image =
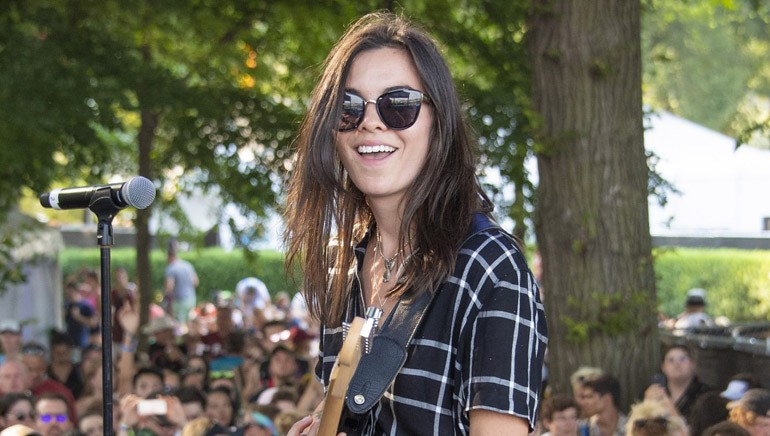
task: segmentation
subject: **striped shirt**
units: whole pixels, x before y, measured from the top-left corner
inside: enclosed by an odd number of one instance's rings
[[[434,435],[469,434],[469,410],[482,409],[521,417],[529,422],[530,430],[534,427],[540,396],[543,360],[547,341],[546,319],[536,283],[512,237],[497,227],[492,227],[468,238],[460,250],[453,274],[439,287],[409,347],[407,360],[391,386],[365,419],[363,435]],[[315,372],[326,388],[336,356],[342,345],[341,328],[324,328],[321,342],[321,355]],[[358,282],[354,281],[352,294],[354,298],[346,316],[347,323],[355,316],[364,316],[365,309]],[[355,248],[360,273],[368,237]]]

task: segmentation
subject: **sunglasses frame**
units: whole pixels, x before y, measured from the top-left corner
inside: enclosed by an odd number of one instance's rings
[[[348,95],[353,96],[363,101],[363,107],[360,112],[355,123],[348,127],[343,128],[338,126],[337,130],[340,132],[347,132],[352,131],[358,128],[363,120],[366,112],[366,108],[369,103],[374,104],[377,113],[381,121],[391,130],[404,130],[409,128],[415,124],[419,116],[423,102],[431,104],[432,100],[424,92],[407,87],[399,87],[388,91],[382,94],[373,100],[368,100],[355,92],[348,90],[344,92],[342,116],[339,124],[343,123],[345,111],[344,102]],[[414,117],[415,118],[404,126],[393,126],[384,118],[380,105],[384,98],[398,92],[404,92],[417,93],[420,97],[416,106]]]

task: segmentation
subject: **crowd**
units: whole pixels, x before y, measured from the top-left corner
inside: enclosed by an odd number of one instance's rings
[[[116,269],[112,288],[113,320],[113,428],[118,435],[198,436],[209,435],[284,435],[295,421],[311,413],[324,396],[313,370],[318,353],[318,327],[311,319],[299,293],[293,298],[283,291],[272,297],[263,282],[252,276],[237,282],[234,292],[219,292],[209,301],[193,302],[187,311],[174,315],[168,300],[174,297],[173,272],[167,274],[166,297],[161,304],[151,304],[149,324],[140,327],[136,289],[123,268]],[[687,346],[675,345],[664,351],[660,373],[626,414],[619,406],[621,387],[616,377],[598,368],[582,367],[573,372],[571,393],[546,392],[541,405],[539,425],[532,434],[544,436],[675,435],[770,435],[770,391],[761,388],[750,374],[736,374],[725,387],[709,387],[696,377],[696,364]],[[66,303],[64,309],[66,331],[51,333],[49,347],[37,342],[22,342],[22,326],[15,320],[0,321],[0,342],[3,352],[0,361],[0,436],[33,434],[52,435],[99,435],[104,434],[99,282],[96,272],[86,269],[65,284]],[[705,305],[701,289],[689,294],[686,306]],[[147,334],[150,343],[146,353],[137,353],[138,333]]]
[[[112,423],[104,423],[102,344],[100,330],[100,286],[98,274],[91,270],[82,271],[65,282],[64,331],[51,331],[47,344],[23,341],[22,326],[17,320],[6,319],[0,322],[0,435],[103,435],[105,426],[110,424],[116,435],[284,435],[293,423],[310,413],[323,397],[322,387],[312,373],[318,353],[318,328],[309,317],[300,293],[293,298],[283,291],[272,296],[260,279],[249,277],[237,282],[234,292],[217,292],[207,301],[179,301],[174,285],[197,286],[197,279],[186,281],[181,274],[195,274],[194,269],[182,268],[180,273],[174,271],[175,257],[170,246],[163,301],[150,304],[150,321],[145,325],[139,326],[138,298],[135,286],[124,269],[115,269],[112,287]],[[137,350],[139,334],[147,335],[149,344],[145,353]]]

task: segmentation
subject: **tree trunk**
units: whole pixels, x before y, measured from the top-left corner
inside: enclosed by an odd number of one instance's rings
[[[640,1],[594,0],[549,1],[533,0],[528,44],[533,67],[533,107],[543,118],[537,141],[539,178],[535,228],[543,263],[543,293],[549,325],[549,376],[554,392],[570,393],[569,375],[583,365],[596,366],[617,377],[621,384],[621,405],[626,410],[648,384],[651,374],[656,371],[659,351],[657,328],[655,284],[651,253],[647,200],[647,170],[643,142],[641,87]]]

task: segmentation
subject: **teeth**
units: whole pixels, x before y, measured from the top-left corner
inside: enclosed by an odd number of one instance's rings
[[[387,153],[395,151],[395,148],[390,146],[384,145],[378,145],[376,146],[359,146],[357,149],[358,153],[362,154],[371,153]]]

